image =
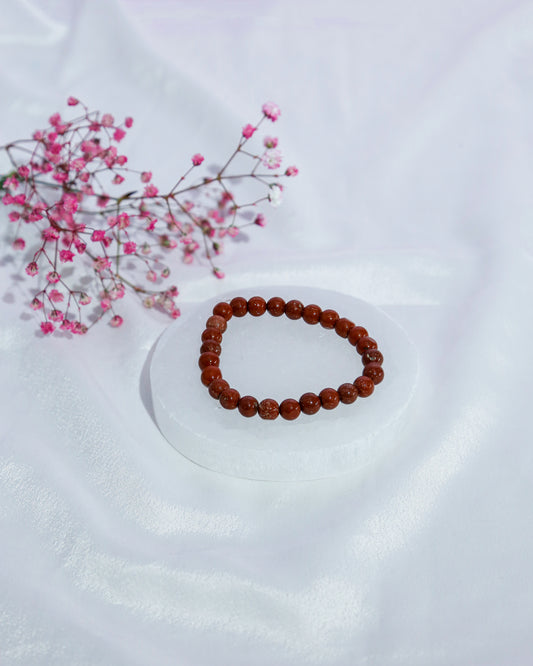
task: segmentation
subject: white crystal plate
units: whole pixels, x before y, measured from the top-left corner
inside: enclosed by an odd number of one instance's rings
[[[417,376],[417,356],[414,346],[403,329],[382,311],[366,302],[338,292],[299,286],[248,288],[220,295],[205,302],[188,304],[185,313],[162,334],[153,355],[150,372],[154,411],[159,428],[168,441],[183,455],[200,465],[225,474],[259,480],[300,480],[334,476],[368,463],[394,442],[399,422],[413,393]],[[340,404],[336,409],[309,416],[302,414],[294,421],[265,421],[257,417],[245,418],[236,410],[224,410],[201,383],[198,362],[201,333],[214,305],[238,295],[248,298],[255,295],[265,297],[280,296],[286,300],[299,299],[305,304],[315,303],[324,309],[336,309],[339,314],[366,328],[384,354],[385,379],[368,398],[359,398],[351,405]],[[330,329],[267,314],[260,317],[231,318],[223,338],[220,368],[224,378],[243,395],[254,395],[259,401],[267,397],[280,401],[289,397],[298,399],[304,393],[351,382],[362,373],[361,358],[353,346]]]

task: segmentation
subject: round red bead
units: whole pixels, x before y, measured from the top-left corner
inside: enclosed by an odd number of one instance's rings
[[[304,414],[308,415],[312,415],[318,412],[321,407],[321,401],[319,396],[311,392],[303,394],[300,398],[300,404],[301,410]]]
[[[372,338],[368,336],[365,336],[360,338],[356,345],[356,349],[359,354],[362,354],[369,349],[377,349],[378,346],[376,341]]]
[[[368,331],[363,327],[359,326],[355,326],[351,328],[348,334],[348,341],[354,346],[356,346],[360,338],[365,337],[363,336],[368,336]]]
[[[357,400],[358,392],[353,383],[343,383],[338,389],[339,396],[342,403],[347,404],[351,404]]]
[[[206,328],[213,328],[220,331],[222,333],[226,332],[227,326],[227,322],[225,318],[221,316],[217,315],[212,315],[207,319],[206,324]]]
[[[279,415],[279,406],[276,400],[267,398],[263,400],[259,403],[258,412],[259,416],[263,419],[268,420],[272,420],[276,419]]]
[[[218,399],[222,391],[230,387],[227,381],[220,377],[221,378],[214,379],[209,385],[208,390],[211,397]]]
[[[340,398],[339,397],[339,393],[335,390],[331,388],[325,388],[319,394],[322,406],[324,409],[329,410],[333,409],[338,406]]]
[[[213,341],[220,344],[222,340],[222,333],[218,330],[214,328],[206,328],[203,332],[201,338],[203,342],[209,341]]]
[[[334,310],[329,309],[322,311],[320,318],[320,323],[323,328],[329,329],[333,329],[339,319],[339,314]]]
[[[198,361],[198,364],[201,370],[202,370],[209,366],[214,366],[218,367],[220,362],[220,358],[216,353],[212,352],[206,352],[201,354]]]
[[[336,322],[335,327],[336,333],[343,338],[347,338],[349,332],[355,325],[353,322],[346,318],[341,318]]]
[[[302,302],[297,300],[292,300],[286,303],[285,309],[285,313],[288,318],[292,320],[296,320],[302,317],[303,309],[304,311],[304,306]]]
[[[221,351],[221,345],[213,340],[210,340],[203,342],[200,348],[200,354],[207,352],[213,352],[220,355]]]
[[[213,311],[214,315],[222,316],[227,322],[232,318],[233,314],[232,306],[225,302],[221,302],[214,306]]]
[[[251,417],[257,414],[258,408],[258,402],[255,397],[246,395],[240,398],[238,405],[238,409],[241,415],[247,417]]]
[[[240,398],[239,392],[235,389],[231,388],[227,388],[222,391],[219,397],[219,401],[222,407],[225,409],[231,410],[237,408]]]
[[[382,352],[377,349],[367,349],[362,355],[362,361],[364,365],[371,363],[376,363],[380,366],[383,362],[383,356]]]
[[[370,363],[365,366],[363,371],[363,375],[371,379],[375,385],[381,383],[384,377],[384,371],[381,365],[377,363]]]
[[[302,318],[307,324],[314,325],[319,323],[322,310],[318,305],[314,304],[310,304],[305,306],[302,313]]]
[[[354,385],[358,392],[359,396],[364,398],[369,396],[373,393],[374,389],[374,384],[372,380],[368,377],[364,376],[360,376],[354,381]]]
[[[282,298],[278,297],[271,297],[267,303],[267,309],[269,313],[273,316],[278,317],[284,314],[285,310],[285,302]]]
[[[248,305],[246,299],[242,297],[234,297],[230,302],[232,310],[234,316],[238,317],[242,317],[246,315],[248,310]]]
[[[201,376],[201,381],[205,386],[209,386],[212,381],[222,377],[222,374],[220,368],[213,366],[208,366],[202,371]]]
[[[248,312],[253,316],[259,316],[263,315],[266,311],[267,306],[266,302],[263,298],[259,296],[255,296],[248,300]]]
[[[299,416],[301,411],[299,402],[297,400],[290,398],[283,400],[279,406],[279,412],[282,417],[287,420],[294,420]]]

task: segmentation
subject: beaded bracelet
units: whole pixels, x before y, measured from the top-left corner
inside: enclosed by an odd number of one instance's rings
[[[298,300],[285,301],[279,297],[273,297],[267,302],[261,296],[255,296],[247,300],[242,297],[235,297],[229,302],[219,302],[213,309],[213,314],[208,318],[201,338],[202,342],[198,364],[201,370],[201,380],[213,398],[218,400],[223,408],[230,410],[237,408],[242,416],[251,417],[257,414],[264,420],[274,420],[280,415],[287,420],[294,420],[302,413],[309,415],[316,414],[320,408],[332,410],[340,403],[351,404],[359,397],[368,397],[373,393],[375,385],[384,379],[383,357],[375,340],[369,336],[366,329],[339,315],[334,309],[323,310],[315,304],[305,306]],[[315,325],[319,323],[324,329],[334,329],[339,336],[348,340],[361,356],[364,368],[362,375],[356,378],[353,383],[344,383],[337,389],[325,388],[317,395],[311,392],[303,394],[298,401],[289,397],[280,403],[268,397],[260,402],[253,396],[242,396],[223,379],[219,366],[220,360],[222,337],[227,328],[227,322],[233,317],[243,317],[248,313],[255,317],[261,316],[267,311],[276,318],[284,314],[291,320],[303,319],[307,324]]]

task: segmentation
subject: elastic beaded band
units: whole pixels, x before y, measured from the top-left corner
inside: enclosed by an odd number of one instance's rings
[[[268,302],[260,296],[255,296],[247,300],[242,297],[235,297],[229,303],[221,302],[214,306],[212,315],[207,319],[206,327],[201,336],[200,358],[198,362],[201,372],[201,381],[208,388],[209,394],[228,410],[237,409],[242,416],[251,417],[256,415],[265,420],[273,420],[280,416],[287,420],[294,420],[302,413],[308,415],[316,414],[320,409],[332,410],[340,404],[351,404],[359,397],[368,397],[373,393],[375,385],[381,383],[384,377],[383,355],[378,349],[377,343],[364,327],[355,325],[351,320],[342,317],[333,309],[322,310],[318,305],[312,304],[306,306],[298,300],[285,301],[279,297],[273,297]],[[232,317],[244,317],[247,313],[256,318],[268,312],[276,318],[284,314],[291,320],[301,319],[311,325],[320,324],[323,328],[334,330],[339,336],[348,340],[361,356],[364,372],[352,382],[343,383],[337,390],[328,387],[321,390],[319,394],[309,392],[302,395],[299,400],[288,398],[279,403],[269,397],[259,402],[254,396],[242,396],[223,379],[219,366],[223,334],[227,328],[227,324]]]

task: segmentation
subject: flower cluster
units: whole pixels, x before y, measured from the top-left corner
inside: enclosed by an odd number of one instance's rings
[[[178,287],[165,285],[177,263],[176,256],[185,264],[204,263],[218,279],[225,275],[215,264],[215,258],[222,252],[224,239],[236,238],[244,226],[265,226],[265,216],[253,210],[259,203],[268,201],[274,207],[281,203],[283,187],[279,179],[297,175],[298,169],[292,165],[280,171],[282,160],[277,137],[265,136],[260,151],[250,149],[248,144],[264,121],[277,122],[281,110],[271,101],[263,105],[261,118],[255,125],[245,124],[235,150],[215,175],[190,182],[186,178],[205,161],[200,153],[192,155],[189,167],[169,192],[162,193],[154,183],[151,171],[139,171],[131,168],[119,145],[133,124],[132,117],[119,122],[110,114],[91,111],[75,97],[68,97],[68,106],[83,110],[76,118],[66,120],[58,113],[53,114],[46,129],[35,131],[31,139],[16,141],[2,147],[12,166],[11,172],[0,178],[0,198],[9,209],[8,218],[16,227],[13,248],[25,251],[27,240],[23,237],[33,233],[37,246],[32,242],[26,273],[40,281],[40,289],[35,293],[30,305],[42,314],[41,329],[46,335],[57,329],[75,334],[83,334],[106,314],[112,327],[119,327],[123,321],[116,308],[128,290],[139,294],[147,308],[157,307],[176,319],[180,313],[176,303]],[[238,203],[230,185],[248,179],[262,187],[262,191],[252,202]],[[232,173],[230,168],[237,156],[244,156],[250,166],[244,172]],[[75,265],[83,270],[73,271]]]

